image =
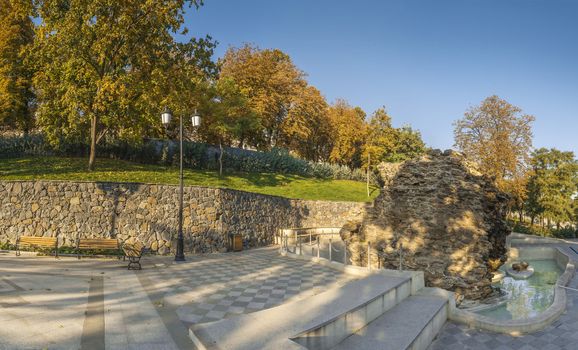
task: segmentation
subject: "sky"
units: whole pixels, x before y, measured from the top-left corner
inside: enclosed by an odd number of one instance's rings
[[[494,94],[521,108],[524,113],[534,115],[534,148],[545,147],[578,152],[578,0],[360,0],[356,1],[328,0],[205,0],[205,5],[198,10],[189,9],[185,16],[185,24],[192,36],[210,35],[219,43],[214,58],[221,57],[228,48],[250,43],[262,48],[277,48],[289,54],[295,64],[307,74],[308,82],[319,89],[330,102],[340,97],[370,113],[384,105],[397,126],[408,125],[420,131],[425,142],[432,148],[446,149],[453,147],[453,121],[462,118],[466,110]]]

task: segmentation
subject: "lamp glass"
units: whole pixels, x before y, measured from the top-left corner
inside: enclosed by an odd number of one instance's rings
[[[169,108],[167,107],[166,106],[164,110],[161,114],[161,120],[163,125],[167,125],[170,124],[172,118],[172,114]]]
[[[201,117],[199,115],[195,115],[191,117],[193,127],[197,127],[201,125]]]

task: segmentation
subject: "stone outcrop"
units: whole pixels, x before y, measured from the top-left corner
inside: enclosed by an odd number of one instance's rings
[[[505,220],[507,196],[496,189],[490,180],[478,172],[475,167],[457,152],[435,150],[420,158],[399,164],[383,164],[379,166],[382,185],[382,192],[364,219],[350,221],[342,228],[341,237],[352,242],[349,246],[351,262],[356,265],[367,265],[367,241],[375,251],[371,255],[371,264],[397,269],[399,265],[399,248],[403,250],[403,269],[424,270],[427,285],[454,291],[460,296],[470,299],[479,299],[492,295],[491,280],[493,273],[505,260],[505,243],[509,230]]]
[[[0,181],[0,243],[14,243],[19,235],[45,236],[58,236],[60,245],[74,246],[77,238],[94,238],[109,237],[116,238],[123,242],[135,237],[154,251],[164,254],[169,253],[175,242],[178,224],[178,186],[125,183],[39,181]],[[347,220],[361,216],[366,204],[361,203],[296,200],[232,190],[198,187],[184,187],[184,228],[185,248],[186,252],[214,252],[227,250],[228,244],[228,234],[241,234],[245,245],[249,247],[262,246],[273,243],[277,229],[291,227],[342,226]]]

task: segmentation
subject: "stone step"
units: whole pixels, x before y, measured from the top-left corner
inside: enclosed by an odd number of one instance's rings
[[[365,349],[396,350],[419,350],[426,349],[440,330],[447,319],[448,302],[444,298],[431,295],[415,295],[408,298],[372,322],[367,326],[353,334],[335,347],[334,350]]]
[[[251,349],[329,349],[338,344],[346,338],[401,302],[423,285],[423,274],[393,271],[388,274],[380,272],[349,283],[339,288],[332,289],[305,299],[283,304],[277,307],[216,322],[191,326],[189,334],[195,345],[200,349],[226,349],[230,350]]]

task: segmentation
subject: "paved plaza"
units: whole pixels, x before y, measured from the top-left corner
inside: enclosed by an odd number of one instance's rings
[[[192,349],[193,345],[188,336],[188,328],[191,324],[210,322],[272,307],[293,300],[303,299],[331,288],[337,288],[357,278],[311,262],[280,256],[275,248],[264,248],[236,253],[189,256],[187,262],[175,264],[170,257],[145,257],[142,271],[127,271],[125,262],[114,259],[87,259],[40,257],[29,255],[17,257],[11,252],[0,253],[0,349]],[[488,349],[495,350],[539,350],[578,349],[578,292],[568,290],[568,311],[544,331],[516,337],[475,330],[449,321],[428,349],[435,350]],[[569,287],[578,289],[578,277],[574,277]]]
[[[275,248],[265,248],[235,253],[189,256],[187,262],[176,264],[168,257],[145,257],[142,271],[128,271],[124,262],[116,260],[61,258],[23,256],[15,257],[13,253],[0,253],[0,349],[191,349],[193,345],[188,336],[188,326],[194,323],[208,322],[269,308],[291,300],[301,299],[347,283],[355,278],[335,270],[308,262],[280,256]]]

